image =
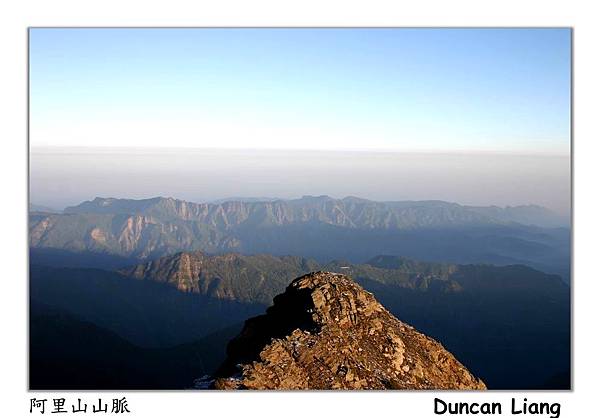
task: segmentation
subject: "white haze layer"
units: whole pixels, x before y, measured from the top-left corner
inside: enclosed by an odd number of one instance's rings
[[[285,199],[297,198],[304,195],[327,195],[338,198],[352,196],[381,201],[416,200],[443,200],[462,204],[510,206],[532,204],[544,206],[564,215],[570,214],[570,160],[568,156],[544,155],[520,155],[497,153],[417,153],[354,151],[324,151],[184,149],[72,148],[32,148],[30,156],[30,202],[59,209],[97,197],[147,198],[158,196],[171,197],[196,202],[203,202],[230,197],[275,197]]]

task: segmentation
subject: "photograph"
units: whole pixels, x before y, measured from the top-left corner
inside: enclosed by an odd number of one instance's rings
[[[572,27],[249,27],[102,27],[34,26],[27,28],[28,160],[27,291],[28,391],[328,391],[332,390],[527,391],[572,391],[572,149]]]

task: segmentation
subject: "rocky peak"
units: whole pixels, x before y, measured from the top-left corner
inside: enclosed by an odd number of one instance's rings
[[[345,275],[326,272],[318,272],[305,275],[293,281],[282,294],[275,297],[273,304],[264,315],[247,320],[241,333],[229,343],[227,351],[228,357],[216,374],[213,387],[222,389],[485,389],[484,383],[473,375],[437,342],[395,318],[369,293]]]

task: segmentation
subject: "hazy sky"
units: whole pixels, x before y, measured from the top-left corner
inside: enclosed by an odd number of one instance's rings
[[[58,208],[92,199],[96,196],[139,198],[167,196],[198,202],[230,197],[264,197],[295,198],[305,195],[328,195],[339,198],[351,195],[376,200],[425,200],[436,199],[475,205],[501,205],[540,204],[566,215],[569,211],[570,197],[569,156],[516,155],[496,153],[460,154],[330,151],[207,150],[149,149],[134,150],[121,148],[77,149],[55,147],[34,151],[31,156],[31,190],[32,202]]]
[[[441,199],[462,203],[508,205],[536,203],[567,213],[570,199],[570,33],[569,29],[45,29],[30,30],[30,125],[32,202],[59,207],[100,196],[127,197],[170,196],[198,201],[234,196],[298,197],[304,194],[353,195],[380,200]]]

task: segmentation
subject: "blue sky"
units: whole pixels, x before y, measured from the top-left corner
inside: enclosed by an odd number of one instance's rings
[[[193,147],[424,151],[497,151],[515,153],[568,154],[570,137],[570,29],[129,29],[32,29],[30,33],[30,82],[31,144],[35,146],[72,146]]]

